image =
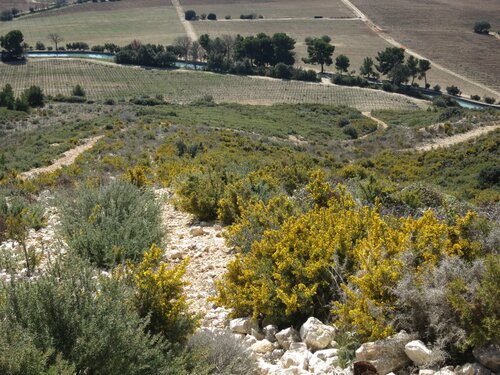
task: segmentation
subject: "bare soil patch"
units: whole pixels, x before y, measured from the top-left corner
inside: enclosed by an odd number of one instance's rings
[[[497,91],[500,89],[500,47],[499,40],[494,37],[475,34],[472,29],[475,22],[479,20],[488,20],[494,28],[500,26],[500,8],[497,0],[479,0],[472,2],[465,0],[400,0],[396,2],[392,0],[351,0],[376,24],[405,47],[409,48],[466,77],[488,86]],[[461,90],[473,94],[493,96],[489,92],[483,92],[476,87],[467,87],[465,83],[457,82],[457,85],[467,88]],[[439,72],[431,70],[431,74],[438,78]]]
[[[322,0],[310,0],[306,1],[298,0],[274,0],[268,1],[260,0],[252,1],[230,0],[181,0],[181,4],[187,9],[194,9],[198,14],[214,12],[219,17],[217,18],[222,19],[226,16],[230,16],[234,19],[238,19],[241,14],[252,14],[261,15],[265,18],[301,18],[305,17],[312,18],[316,16],[341,18],[353,16],[352,12],[342,4],[341,0],[332,0],[328,1]]]

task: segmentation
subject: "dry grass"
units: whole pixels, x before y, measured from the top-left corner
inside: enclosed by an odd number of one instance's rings
[[[498,0],[478,0],[474,1],[462,0],[399,0],[396,6],[394,0],[353,0],[354,4],[358,7],[379,26],[401,43],[448,68],[456,72],[486,85],[496,90],[500,90],[500,41],[492,36],[484,36],[473,33],[472,27],[477,20],[488,20],[492,25],[493,30],[500,30],[500,8]],[[475,87],[469,87],[468,92],[481,94],[480,89],[473,91]],[[466,87],[466,84],[458,82],[459,87]]]
[[[47,33],[56,32],[63,36],[64,43],[79,41],[83,41],[92,45],[113,42],[120,45],[124,45],[136,39],[146,42],[167,44],[172,42],[177,37],[186,34],[177,16],[175,9],[167,2],[163,0],[147,0],[138,2],[134,0],[123,0],[118,2],[98,3],[90,3],[62,8],[62,9],[24,17],[14,21],[0,23],[0,35],[6,33],[14,28],[22,31],[27,42],[33,46],[38,40],[48,44]]]
[[[125,99],[146,95],[163,95],[168,102],[189,103],[206,95],[210,95],[218,102],[232,102],[246,104],[305,103],[315,103],[351,106],[363,111],[369,111],[373,109],[417,109],[419,103],[413,99],[380,91],[355,88],[327,86],[311,83],[252,78],[241,76],[220,75],[211,73],[188,71],[174,71],[126,67],[81,60],[61,60],[46,59],[42,60],[29,60],[25,65],[14,65],[0,64],[0,87],[10,82],[17,93],[33,84],[41,86],[47,94],[55,95],[59,94],[70,95],[71,88],[78,84],[82,85],[90,99]]]
[[[339,18],[348,17],[353,17],[352,12],[344,6],[340,0],[332,0],[328,1],[322,0],[280,0],[266,1],[262,0],[252,1],[230,0],[181,0],[181,4],[185,10],[190,9],[194,9],[198,14],[214,12],[221,19],[228,15],[237,20],[241,14],[253,14],[261,15],[265,18],[299,18],[319,16]]]

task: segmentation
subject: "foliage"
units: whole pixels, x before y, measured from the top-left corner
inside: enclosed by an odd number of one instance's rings
[[[484,262],[484,270],[479,277],[475,275],[478,279],[476,283],[472,282],[464,277],[464,274],[460,275],[450,283],[447,298],[452,308],[458,313],[460,320],[460,324],[467,333],[466,344],[470,347],[481,347],[489,344],[500,345],[500,339],[497,334],[500,330],[500,291],[499,287],[500,273],[500,258],[497,254],[487,256]]]
[[[140,260],[145,249],[149,248],[153,243],[161,244],[163,236],[163,230],[161,224],[161,211],[152,191],[146,188],[140,188],[130,183],[123,181],[114,181],[107,185],[94,188],[81,187],[75,193],[75,197],[66,199],[61,206],[61,216],[62,232],[70,248],[99,267],[109,267],[128,259],[134,261]]]
[[[329,38],[322,37],[318,38],[310,38],[306,39],[306,43],[307,47],[308,57],[303,59],[304,62],[310,64],[320,64],[321,68],[321,73],[325,72],[324,71],[324,65],[331,66],[329,65],[333,64],[332,56],[336,46],[331,45]]]
[[[86,92],[85,91],[82,87],[81,85],[77,84],[72,90],[71,95],[77,97],[84,97],[86,96]]]
[[[357,207],[352,197],[341,188],[336,191],[330,189],[320,174],[315,176],[309,187],[313,201],[317,202],[314,209],[298,216],[288,218],[279,229],[265,231],[260,241],[254,242],[249,252],[241,254],[230,264],[223,280],[217,284],[218,295],[217,302],[232,308],[235,316],[256,315],[262,314],[271,321],[280,324],[299,324],[308,316],[316,316],[322,319],[329,318],[332,305],[337,325],[343,329],[353,331],[369,340],[387,336],[392,332],[391,322],[393,317],[395,298],[391,290],[400,281],[402,270],[411,269],[417,273],[438,263],[443,255],[473,257],[477,255],[478,245],[467,240],[461,228],[466,227],[473,216],[457,219],[456,227],[439,222],[431,212],[426,212],[421,219],[402,219],[398,221],[380,216],[376,207]],[[415,255],[411,262],[404,261],[406,252],[410,252]],[[325,208],[325,197],[330,198]]]
[[[129,293],[124,286],[111,279],[94,277],[94,273],[88,264],[72,256],[61,263],[56,263],[49,267],[46,273],[34,281],[13,278],[10,284],[2,284],[1,295],[5,301],[0,307],[1,325],[0,340],[10,342],[19,337],[27,344],[23,352],[16,353],[15,358],[24,360],[18,364],[36,373],[51,374],[55,373],[70,374],[73,366],[76,373],[136,374],[175,373],[168,356],[166,343],[159,337],[145,332],[147,321],[140,318],[127,301]],[[0,363],[8,363],[10,351],[1,351]]]
[[[475,23],[474,28],[473,28],[475,33],[482,34],[488,34],[491,27],[490,23],[487,21],[479,21]]]
[[[136,265],[129,263],[126,270],[127,276],[134,289],[133,302],[141,318],[148,318],[148,330],[155,334],[162,334],[170,342],[184,342],[193,331],[196,326],[196,320],[188,310],[188,305],[183,291],[187,283],[182,280],[186,270],[188,259],[176,266],[169,267],[166,263],[161,261],[163,251],[157,246],[153,244],[150,249],[144,253],[142,261]]]
[[[44,97],[43,90],[39,87],[34,85],[27,89],[23,92],[23,96],[26,100],[30,107],[34,108],[37,107],[43,107],[44,103]]]

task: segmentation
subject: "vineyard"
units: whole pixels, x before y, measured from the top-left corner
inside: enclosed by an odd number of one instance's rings
[[[305,103],[345,105],[361,110],[386,109],[418,109],[419,102],[410,98],[381,91],[344,87],[331,86],[293,81],[285,81],[239,76],[221,75],[203,72],[185,71],[173,71],[124,67],[82,60],[29,60],[26,64],[20,65],[0,64],[0,85],[11,84],[17,93],[34,84],[43,88],[47,95],[69,95],[75,84],[81,84],[85,89],[90,99],[125,99],[147,95],[151,96],[162,95],[166,101],[176,103],[188,103],[208,95],[212,96],[216,102],[234,102],[246,104]]]

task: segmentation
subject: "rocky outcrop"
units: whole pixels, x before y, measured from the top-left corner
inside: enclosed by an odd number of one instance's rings
[[[410,364],[410,360],[405,353],[405,346],[408,342],[412,341],[412,337],[402,330],[401,332],[386,339],[373,342],[366,343],[356,350],[356,360],[369,362],[376,368],[378,373],[383,374],[387,374],[393,371],[396,371]]]
[[[307,346],[309,348],[313,350],[323,349],[329,346],[329,345],[334,339],[336,334],[336,330],[334,327],[324,324],[319,320],[311,316],[300,328],[300,336],[302,340]]]

